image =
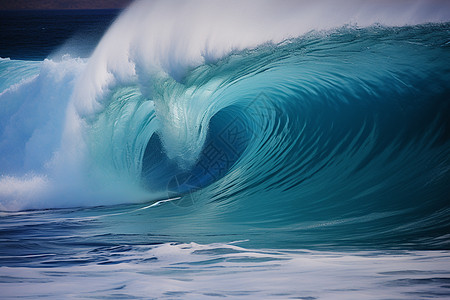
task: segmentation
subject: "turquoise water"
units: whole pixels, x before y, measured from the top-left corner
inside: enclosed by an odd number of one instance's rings
[[[1,297],[15,297],[130,298],[134,297],[198,299],[224,296],[234,298],[369,299],[448,298],[450,185],[450,24],[444,14],[433,14],[433,8],[406,15],[399,14],[398,7],[371,6],[371,19],[349,4],[347,11],[322,23],[318,21],[334,5],[324,2],[310,7],[294,2],[280,8],[271,2],[263,3],[251,16],[230,18],[236,8],[229,4],[195,2],[191,5],[138,1],[115,21],[89,56],[79,55],[75,45],[58,47],[44,59],[24,55],[0,59],[0,270]],[[316,8],[321,8],[317,21],[302,18]],[[186,15],[197,17],[183,24]]]

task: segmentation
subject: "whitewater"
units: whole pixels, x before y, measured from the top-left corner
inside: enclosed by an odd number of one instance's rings
[[[224,297],[278,299],[445,299],[449,297],[450,241],[450,3],[443,1],[255,1],[149,1],[139,0],[126,9],[116,18],[89,55],[84,55],[82,37],[54,48],[44,59],[15,56],[0,58],[0,297],[139,298],[196,299]]]

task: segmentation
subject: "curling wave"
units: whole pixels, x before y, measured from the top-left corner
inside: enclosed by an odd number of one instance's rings
[[[195,1],[189,5],[176,2],[141,2],[136,3],[115,22],[88,61],[66,57],[59,62],[48,60],[40,63],[1,59],[0,64],[2,75],[0,100],[4,109],[0,111],[1,156],[0,207],[3,211],[30,208],[99,205],[175,198],[178,207],[192,206],[207,220],[222,219],[258,227],[282,228],[287,232],[321,233],[322,241],[330,234],[341,239],[383,241],[395,240],[416,241],[425,239],[428,246],[445,244],[450,222],[448,202],[450,175],[450,80],[449,23],[414,25],[421,22],[449,20],[441,14],[417,15],[424,2],[416,2],[416,10],[386,20],[382,4],[370,8],[371,18],[367,20],[368,7],[351,10],[319,26],[307,20],[298,21],[299,6],[305,15],[319,7],[292,2],[272,12],[268,9],[270,1],[255,8],[255,2],[245,2],[241,9],[255,14],[230,20],[227,14],[206,14],[220,9],[230,13],[236,11],[234,5]],[[195,22],[184,28],[187,16],[195,16]],[[262,25],[255,21],[270,20]],[[359,25],[346,25],[351,20]]]

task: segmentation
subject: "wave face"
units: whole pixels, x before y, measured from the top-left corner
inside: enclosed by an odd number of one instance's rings
[[[61,59],[36,62],[1,59],[0,64],[1,80],[0,109],[0,209],[5,210],[106,205],[162,200],[154,218],[169,215],[162,223],[178,218],[179,222],[198,229],[207,224],[210,232],[220,232],[225,224],[243,227],[260,237],[306,244],[330,243],[388,245],[403,243],[428,248],[448,247],[450,176],[450,66],[449,23],[417,23],[449,21],[444,11],[419,2],[405,13],[403,1],[387,14],[382,3],[363,6],[358,2],[349,2],[348,11],[319,25],[308,14],[323,18],[335,9],[331,2],[318,5],[290,2],[276,10],[270,1],[256,7],[254,2],[222,4],[196,1],[190,3],[141,1],[136,3],[114,23],[88,60],[65,56]],[[242,12],[230,19],[236,9]]]

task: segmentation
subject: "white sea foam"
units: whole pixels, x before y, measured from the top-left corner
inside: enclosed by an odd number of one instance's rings
[[[143,86],[148,85],[148,74],[164,72],[179,81],[187,69],[223,57],[232,51],[255,47],[266,42],[278,43],[289,38],[297,37],[312,30],[325,30],[347,25],[367,26],[379,23],[388,26],[398,26],[434,22],[450,21],[450,2],[434,0],[366,1],[358,0],[336,1],[327,0],[321,1],[253,1],[209,1],[203,0],[181,1],[144,1],[137,1],[122,14],[105,35],[93,54],[83,75],[79,80],[74,95],[75,104],[80,115],[88,115],[97,112],[103,108],[104,95],[112,85],[125,81],[140,79]]]
[[[68,299],[107,297],[173,299],[215,299],[219,297],[229,297],[235,299],[401,299],[421,298],[448,299],[448,289],[445,285],[449,267],[449,251],[392,251],[384,252],[370,251],[348,252],[285,250],[259,250],[247,249],[231,244],[212,244],[202,245],[191,243],[189,244],[164,244],[157,246],[142,246],[123,252],[115,250],[106,263],[102,260],[95,264],[95,253],[81,253],[72,260],[90,260],[94,262],[83,265],[61,265],[49,267],[0,267],[0,286],[3,297],[44,297],[48,299],[58,299],[63,295]],[[57,263],[59,257],[50,255],[43,255],[43,259],[49,263]],[[100,251],[98,255],[102,257],[104,253]]]

